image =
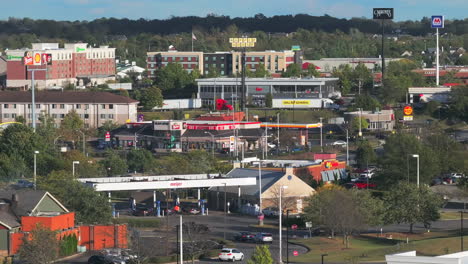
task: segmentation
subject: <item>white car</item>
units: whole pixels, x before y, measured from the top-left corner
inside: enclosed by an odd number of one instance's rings
[[[279,213],[278,208],[272,207],[268,207],[264,209],[263,208],[262,213],[266,216],[271,217],[275,217],[279,216]]]
[[[346,146],[347,144],[345,141],[339,140],[337,141],[336,141],[330,144],[333,146]]]
[[[230,261],[234,262],[234,261],[238,260],[242,261],[244,258],[244,254],[237,249],[233,248],[223,248],[219,254],[219,260],[222,261]]]
[[[273,243],[273,237],[271,233],[257,233],[254,239],[256,242],[265,243]]]

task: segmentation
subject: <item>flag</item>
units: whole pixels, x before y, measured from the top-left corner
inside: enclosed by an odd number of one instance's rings
[[[197,40],[196,36],[192,33],[192,40]]]

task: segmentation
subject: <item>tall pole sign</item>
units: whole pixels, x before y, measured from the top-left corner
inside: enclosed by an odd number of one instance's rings
[[[382,89],[384,85],[385,68],[384,47],[384,38],[385,40],[384,33],[385,35],[384,28],[384,21],[386,20],[390,20],[394,18],[394,9],[392,8],[374,8],[373,11],[373,19],[376,19],[381,20],[382,34],[381,54],[382,72],[382,81],[381,79],[382,85]]]
[[[431,27],[436,29],[436,86],[439,86],[440,81],[439,62],[439,28],[444,28],[444,16],[440,15],[436,15],[431,17]]]

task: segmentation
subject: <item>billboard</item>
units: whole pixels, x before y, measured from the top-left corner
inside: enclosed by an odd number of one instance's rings
[[[38,52],[34,52],[33,55],[33,65],[37,66],[42,65],[42,54]]]
[[[436,16],[432,16],[431,19],[431,28],[444,28],[444,16],[438,15]]]
[[[51,65],[52,63],[52,55],[53,54],[36,52],[26,51],[23,58],[24,64],[25,66],[36,65],[34,66],[47,65]]]
[[[23,62],[24,60],[24,65],[34,65],[33,56],[31,51],[26,51],[24,55]]]
[[[283,100],[282,103],[284,105],[310,105],[310,100]]]
[[[42,56],[42,65],[51,65],[52,63],[52,54],[47,53],[43,53]]]
[[[393,19],[394,17],[394,9],[392,8],[374,8],[373,11],[373,19]]]

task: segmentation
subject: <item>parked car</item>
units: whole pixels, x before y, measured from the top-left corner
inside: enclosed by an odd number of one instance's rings
[[[255,241],[257,242],[264,243],[268,243],[272,244],[273,242],[273,237],[271,233],[257,233],[255,237]]]
[[[244,258],[244,254],[237,249],[233,248],[223,248],[219,254],[219,260],[222,261],[231,261],[233,262],[237,260],[242,261]]]
[[[89,258],[87,263],[90,264],[125,264],[125,261],[120,259],[109,256],[94,255]]]
[[[199,214],[200,212],[201,211],[195,208],[191,208],[189,211],[190,214]]]
[[[253,233],[245,231],[238,233],[234,236],[234,238],[235,240],[240,241],[252,241],[254,239],[255,235]]]
[[[268,207],[262,210],[262,211],[265,216],[270,217],[275,217],[279,216],[278,209],[279,208],[272,207]]]
[[[146,216],[150,215],[153,211],[153,208],[149,208],[142,206],[137,206],[137,208],[131,213],[135,216]]]
[[[27,180],[25,180],[21,179],[17,181],[16,186],[19,188],[32,188],[34,187],[34,183]]]
[[[452,173],[451,172],[450,177],[457,178],[461,178],[465,176],[464,174],[460,173]]]
[[[346,146],[347,144],[345,141],[339,140],[337,141],[336,141],[330,144],[333,146]]]

